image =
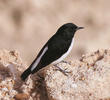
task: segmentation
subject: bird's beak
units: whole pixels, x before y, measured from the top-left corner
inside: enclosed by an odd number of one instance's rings
[[[84,27],[83,27],[79,27],[75,30],[84,29]]]

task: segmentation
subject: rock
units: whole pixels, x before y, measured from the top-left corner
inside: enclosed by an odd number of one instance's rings
[[[13,51],[1,50],[0,53],[0,100],[110,100],[110,49],[105,49],[107,50],[100,49],[95,52],[87,54],[82,56],[80,60],[72,61],[68,63],[66,63],[62,62],[58,64],[58,66],[67,71],[68,71],[67,76],[65,75],[61,72],[55,67],[51,65],[48,65],[50,66],[44,68],[37,73],[33,75],[29,76],[25,82],[23,82],[20,78],[21,73],[27,68],[26,64],[23,63],[21,59],[18,52],[17,51]]]
[[[58,71],[58,69],[53,66],[47,67],[49,68],[45,70],[43,74],[44,78],[41,83],[39,89],[43,91],[44,92],[45,90],[45,93],[41,93],[40,91],[40,95],[44,96],[48,96],[47,97],[45,100],[109,100],[110,96],[110,49],[106,50],[104,50],[103,49],[92,53],[84,55],[80,60],[81,61],[77,61],[71,62],[71,64],[62,63],[58,64],[62,69],[66,69],[71,73],[68,73],[68,76],[65,76],[62,72]],[[37,89],[38,88],[37,86],[38,82],[36,85]],[[40,100],[44,100],[44,99],[41,98]],[[32,77],[35,78],[35,75]]]
[[[4,50],[0,50],[0,100],[15,100],[14,97],[17,96],[18,98],[17,94],[19,94],[23,91],[21,86],[23,86],[23,83],[20,78],[21,72],[22,70],[26,69],[26,64],[23,62],[22,61],[20,57],[18,52],[16,51],[10,51]],[[23,97],[21,98],[24,98],[24,94]]]
[[[24,93],[18,93],[20,94],[16,94],[15,97],[16,100],[26,100],[30,97],[26,94]]]

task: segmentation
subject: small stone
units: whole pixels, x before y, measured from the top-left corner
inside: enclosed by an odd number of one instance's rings
[[[24,93],[18,93],[20,94],[16,94],[15,97],[16,100],[25,100],[29,99],[29,95],[28,95]]]

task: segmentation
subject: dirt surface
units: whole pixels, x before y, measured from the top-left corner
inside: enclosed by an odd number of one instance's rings
[[[100,49],[95,52],[89,53],[85,55],[82,56],[80,60],[75,60],[67,62],[69,63],[65,63],[63,62],[58,64],[58,66],[67,71],[67,77],[54,66],[50,65],[43,69],[33,75],[29,76],[27,80],[24,83],[20,78],[21,73],[27,68],[27,65],[21,59],[18,52],[14,51],[0,50],[0,100],[110,100],[110,49]]]

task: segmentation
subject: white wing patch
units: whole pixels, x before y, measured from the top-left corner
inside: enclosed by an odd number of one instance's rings
[[[48,46],[46,46],[41,54],[37,59],[33,65],[31,69],[32,72],[35,68],[36,68],[40,61],[42,57],[48,49]]]
[[[67,52],[64,54],[59,58],[53,62],[52,63],[52,64],[56,64],[60,62],[65,58],[66,58],[72,49],[74,42],[74,38],[73,38],[70,46]]]

